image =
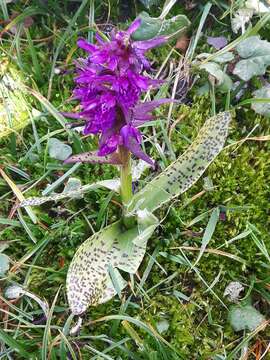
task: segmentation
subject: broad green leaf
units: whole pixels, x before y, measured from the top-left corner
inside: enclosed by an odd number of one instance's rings
[[[49,196],[37,197],[31,197],[20,202],[20,207],[33,206],[38,206],[49,201],[57,201],[68,198],[74,199],[82,197],[83,194],[89,191],[95,190],[103,187],[119,193],[120,183],[119,179],[105,180],[101,181],[88,185],[81,186],[80,180],[74,178],[70,178],[67,184],[64,189],[62,193],[56,193]]]
[[[200,65],[200,69],[204,69],[206,71],[216,79],[217,83],[217,88],[222,92],[223,92],[227,93],[232,87],[232,81],[230,77],[226,74],[219,64],[218,64],[214,62],[208,62],[208,63]]]
[[[161,36],[165,36],[171,38],[177,36],[186,31],[190,24],[190,22],[185,15],[178,15],[170,19],[153,18],[146,12],[141,12],[138,17],[142,20],[141,25],[132,36],[134,40],[146,40],[151,39],[155,37]]]
[[[140,13],[138,17],[141,19],[141,24],[139,28],[132,34],[132,38],[135,40],[146,40],[151,39],[157,36],[161,28],[163,20],[159,18],[152,18],[148,13],[144,11]]]
[[[161,319],[163,320],[158,321],[156,325],[157,329],[157,330],[160,334],[165,333],[167,333],[165,332],[169,329],[170,323],[165,319]]]
[[[48,314],[48,305],[46,301],[44,301],[36,295],[35,294],[25,290],[20,286],[16,285],[12,285],[5,289],[5,297],[8,299],[16,299],[19,297],[23,295],[27,296],[36,301],[40,306],[46,315]]]
[[[150,182],[140,191],[134,196],[128,208],[131,213],[138,209],[146,209],[151,212],[157,209],[174,198],[178,196],[190,188],[200,177],[222,149],[226,139],[231,116],[229,112],[224,112],[207,120],[199,133],[197,137],[187,150],[174,162],[158,176]]]
[[[223,54],[219,55],[218,55],[214,58],[214,62],[219,63],[226,63],[231,61],[234,60],[234,54],[231,52],[229,51]]]
[[[82,196],[82,194],[78,195],[78,190],[80,193],[80,190],[82,186],[80,179],[74,178],[70,177],[72,178],[69,178],[67,183],[66,184],[64,188],[63,193],[69,193],[71,198],[81,198]],[[74,192],[74,196],[73,194]]]
[[[140,0],[140,1],[145,7],[149,9],[151,6],[156,5],[161,1],[159,0]]]
[[[231,61],[234,60],[234,56],[232,52],[228,51],[228,52],[223,53],[225,54],[218,55],[213,58],[213,62],[223,64],[221,63],[226,63]],[[200,53],[196,58],[200,60],[202,60],[206,59],[210,56],[214,55],[215,54],[204,53]]]
[[[245,28],[246,24],[250,21],[253,15],[253,10],[251,9],[245,8],[241,8],[234,13],[234,17],[231,20],[231,26],[234,33],[238,33],[239,30],[242,30],[242,35],[245,31]]]
[[[169,38],[178,37],[187,30],[190,25],[190,21],[188,19],[185,15],[178,15],[170,19],[164,20],[163,20],[161,28],[158,34],[158,36],[168,36]]]
[[[26,93],[22,86],[22,80],[20,75],[18,71],[16,71],[0,54],[0,139],[14,132],[17,132],[28,124],[30,120],[30,114],[32,110],[28,103],[26,99]]]
[[[12,285],[5,289],[5,298],[10,299],[16,299],[22,295],[24,294],[24,289],[20,286],[16,285]]]
[[[126,229],[120,221],[108,226],[92,236],[81,245],[77,251],[70,265],[67,276],[67,293],[69,303],[72,313],[78,315],[86,311],[88,305],[97,305],[105,302],[112,298],[117,292],[112,283],[116,281],[118,285],[119,292],[126,284],[118,271],[114,272],[117,276],[112,280],[108,269],[118,269],[132,274],[136,272],[145,254],[147,241],[155,229],[158,225],[157,219],[151,214],[146,211],[138,211],[138,225],[130,229]]]
[[[0,278],[5,276],[6,273],[9,269],[10,265],[10,261],[8,256],[2,253],[0,255]]]
[[[270,65],[270,43],[264,40],[261,40],[259,36],[252,36],[239,43],[236,48],[238,55],[242,58],[236,65],[233,71],[233,73],[245,81],[250,80],[253,76],[260,75],[264,75],[266,71],[266,67]]]
[[[260,98],[269,99],[268,103],[267,101],[259,103],[261,102],[255,103],[257,102],[252,103],[251,107],[255,112],[265,116],[268,117],[270,117],[270,88],[269,86],[265,86],[260,89],[253,92],[254,97],[256,98]]]
[[[72,154],[72,147],[55,138],[50,138],[48,142],[49,156],[52,158],[63,161],[70,157],[71,153]]]
[[[247,304],[243,305],[239,304],[241,305],[237,305],[231,306],[229,313],[229,321],[231,325],[236,332],[243,330],[248,330],[252,331],[254,330],[261,324],[265,321],[265,317],[251,305]]]
[[[256,13],[260,14],[270,12],[270,6],[269,1],[265,0],[266,1],[256,0],[247,0],[245,3],[245,7],[252,10]]]

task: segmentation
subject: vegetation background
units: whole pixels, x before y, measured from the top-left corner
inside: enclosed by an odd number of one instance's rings
[[[48,184],[58,184],[54,191],[61,192],[69,176],[79,178],[84,185],[98,180],[117,177],[114,167],[93,165],[67,165],[49,156],[48,140],[54,137],[71,146],[75,153],[96,149],[97,140],[92,137],[83,138],[75,133],[71,135],[62,125],[57,111],[70,111],[75,106],[67,101],[73,90],[73,60],[80,54],[75,42],[80,35],[91,40],[96,27],[107,33],[113,26],[125,29],[139,12],[146,9],[142,2],[113,0],[103,1],[52,1],[24,0],[12,2],[1,0],[0,81],[4,87],[3,78],[7,73],[17,84],[24,83],[29,89],[20,96],[10,84],[9,94],[15,93],[16,120],[30,124],[0,139],[0,205],[0,321],[0,359],[169,359],[269,359],[269,329],[267,320],[250,331],[248,324],[253,314],[247,313],[248,321],[241,331],[235,331],[231,317],[234,306],[252,305],[265,319],[269,318],[270,282],[269,202],[270,194],[269,119],[255,113],[248,104],[237,106],[236,92],[232,92],[229,102],[227,97],[215,90],[200,95],[198,89],[208,76],[189,66],[183,76],[186,91],[181,90],[182,104],[174,108],[168,120],[168,107],[158,112],[158,120],[151,126],[144,128],[148,151],[158,162],[157,172],[164,168],[192,142],[205,120],[214,113],[229,107],[233,113],[233,120],[225,149],[200,180],[178,200],[160,212],[162,223],[149,242],[147,255],[136,276],[129,279],[130,285],[122,295],[101,306],[90,308],[84,316],[80,331],[70,336],[70,330],[77,320],[70,317],[65,290],[65,282],[68,266],[78,246],[93,233],[117,219],[121,213],[119,202],[112,192],[98,190],[87,193],[81,198],[68,201],[50,202],[32,209],[37,219],[36,225],[31,220],[31,213],[15,209],[21,192],[25,197],[40,196]],[[177,1],[169,15],[185,14],[191,22],[189,30],[178,42],[178,49],[175,41],[151,52],[153,66],[170,85],[163,91],[171,94],[176,70],[184,55],[190,37],[197,33],[207,1]],[[238,2],[214,1],[208,15],[195,54],[215,52],[207,42],[207,36],[225,36],[229,43],[238,36],[232,32],[230,19],[239,7]],[[233,305],[224,294],[225,289],[232,280],[241,283],[243,287],[238,305]],[[248,81],[243,101],[267,82],[269,74]],[[8,300],[4,292],[17,283],[31,294]],[[192,266],[198,256],[203,236],[208,237],[207,246],[196,267]],[[47,319],[33,295],[49,304],[50,311]],[[160,14],[162,3],[158,1],[148,9],[152,17]],[[141,187],[155,175],[148,169],[136,186]],[[260,31],[261,37],[270,41],[270,21]],[[211,216],[217,208],[220,213],[215,224]],[[1,93],[0,104],[3,109],[5,96]]]

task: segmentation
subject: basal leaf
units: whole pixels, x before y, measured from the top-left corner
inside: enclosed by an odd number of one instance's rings
[[[105,180],[101,181],[88,185],[81,186],[80,182],[79,180],[74,182],[74,178],[71,178],[64,189],[62,193],[56,193],[49,196],[38,197],[34,197],[26,199],[20,202],[20,207],[33,206],[38,206],[49,201],[57,201],[68,198],[74,199],[75,198],[80,198],[85,193],[89,191],[95,190],[103,187],[116,192],[119,192],[120,184],[120,179]]]
[[[218,55],[217,55],[213,58],[213,62],[221,64],[230,62],[234,60],[234,56],[232,52],[228,51],[222,54]],[[200,60],[203,60],[208,58],[208,57],[213,55],[212,53],[212,55],[208,53],[200,53],[196,58]]]
[[[128,208],[131,213],[138,209],[146,209],[151,212],[155,210],[187,190],[197,181],[206,169],[219,153],[222,149],[227,136],[231,116],[229,112],[224,112],[207,120],[197,137],[187,150],[174,162],[158,176],[150,182],[140,191],[134,197]]]
[[[190,22],[186,16],[181,14],[169,19],[154,18],[150,16],[147,12],[141,12],[138,17],[141,19],[141,25],[135,32],[132,36],[134,40],[146,40],[151,39],[155,37],[161,36],[165,36],[171,38],[177,36],[179,36],[182,32],[186,31],[190,24]]]
[[[132,34],[132,38],[135,40],[146,40],[151,39],[157,36],[161,28],[163,20],[159,18],[153,18],[146,12],[144,11],[140,13],[138,17],[141,19],[141,26]]]
[[[0,139],[14,132],[18,131],[24,127],[28,124],[30,120],[30,116],[32,109],[29,104],[26,100],[26,93],[22,86],[20,74],[0,55]]]
[[[253,15],[253,10],[251,9],[245,8],[241,8],[235,12],[233,17],[231,20],[231,26],[234,33],[236,33],[240,30],[242,30],[242,33],[244,33],[246,24],[250,21]]]
[[[231,325],[236,332],[243,330],[248,330],[252,331],[256,329],[264,320],[265,322],[265,317],[251,305],[247,304],[242,304],[238,305],[235,305],[231,306],[229,313],[229,321]]]
[[[269,86],[265,86],[253,92],[254,97],[258,99],[269,99],[269,101],[261,102],[256,102],[252,103],[251,107],[255,112],[265,116],[268,117],[270,117],[270,88]]]
[[[149,9],[151,6],[156,5],[161,1],[159,0],[140,0],[140,1],[145,7]]]
[[[179,37],[179,36],[187,30],[190,25],[190,22],[186,16],[181,14],[167,20],[163,20],[162,25],[159,31],[158,36],[165,36],[171,38]]]
[[[48,142],[49,154],[50,157],[55,159],[63,161],[70,157],[70,156],[72,153],[72,149],[70,146],[55,138],[50,138]]]
[[[8,256],[4,254],[1,253],[0,256],[0,278],[5,276],[6,273],[9,269],[10,265],[10,261]]]
[[[146,248],[147,241],[155,229],[158,225],[157,219],[151,214],[146,211],[138,211],[138,225],[132,228],[127,230],[120,221],[108,226],[92,236],[81,245],[77,251],[70,265],[67,276],[67,292],[69,304],[71,309],[74,314],[78,315],[84,312],[89,305],[97,305],[107,301],[115,295],[116,291],[113,281],[117,281],[119,291],[126,285],[118,270],[114,271],[115,279],[110,277],[109,269],[117,269],[130,273],[136,272],[144,256]]]
[[[240,42],[236,49],[239,55],[242,59],[237,63],[233,71],[234,74],[238,76],[243,80],[246,81],[250,80],[253,76],[265,74],[267,66],[270,66],[270,43],[264,40],[261,40],[259,36],[252,36]]]
[[[200,69],[204,69],[206,71],[216,79],[217,87],[221,92],[225,92],[227,93],[232,87],[232,81],[230,78],[221,67],[221,65],[214,62],[208,62],[208,63],[200,65]]]
[[[247,0],[245,3],[245,7],[252,10],[256,13],[260,14],[270,12],[270,6],[269,1],[265,0],[266,1],[256,0]]]

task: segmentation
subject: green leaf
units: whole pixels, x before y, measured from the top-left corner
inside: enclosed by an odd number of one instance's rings
[[[251,0],[247,0],[245,3],[245,7],[254,11],[254,13],[260,14],[270,12],[270,8],[269,1]]]
[[[120,221],[108,226],[92,236],[81,245],[77,251],[70,265],[67,276],[67,293],[69,303],[72,313],[78,315],[86,311],[88,305],[97,305],[105,302],[111,299],[117,292],[121,291],[126,284],[118,271],[114,272],[113,278],[111,278],[112,273],[112,269],[118,268],[118,269],[132,274],[136,272],[145,254],[147,241],[155,229],[158,225],[157,219],[151,214],[146,211],[139,211],[137,217],[138,221],[138,225],[130,229],[125,229]],[[112,283],[117,284],[117,291]]]
[[[174,162],[158,176],[150,182],[140,191],[134,196],[132,201],[129,205],[128,209],[131,213],[138,209],[146,209],[151,212],[157,209],[163,205],[186,191],[199,179],[206,169],[219,153],[222,149],[226,139],[231,116],[229,112],[224,112],[207,120],[201,130],[197,137],[187,150]]]
[[[72,149],[69,145],[65,144],[59,140],[55,138],[50,138],[48,142],[49,154],[50,157],[55,159],[63,161],[70,157],[70,156],[72,153]]]
[[[193,266],[193,267],[197,265],[203,254],[206,248],[212,237],[219,219],[220,211],[219,206],[212,211],[212,212],[209,220],[203,235],[200,251],[198,257],[195,262]]]
[[[82,197],[81,194],[77,194],[81,192],[80,191],[82,187],[82,185],[80,179],[74,178],[70,177],[72,178],[69,178],[67,183],[66,184],[64,188],[63,193],[69,193],[71,198],[80,198]]]
[[[139,28],[132,34],[132,38],[135,40],[146,40],[151,39],[157,36],[161,28],[163,20],[159,18],[154,18],[150,17],[148,13],[144,11],[137,16],[141,19],[141,24]]]
[[[62,200],[68,198],[74,199],[82,197],[83,194],[89,191],[93,190],[93,191],[103,187],[108,189],[112,191],[119,192],[120,184],[120,180],[118,179],[105,180],[101,181],[88,185],[82,186],[80,180],[74,178],[70,178],[64,189],[62,193],[55,193],[49,196],[35,197],[31,197],[22,201],[19,206],[21,207],[32,206],[38,206],[50,201],[57,201]]]
[[[231,306],[229,313],[229,321],[231,325],[236,332],[243,330],[248,330],[252,331],[256,329],[264,320],[265,322],[265,317],[258,311],[252,306],[248,304],[243,305],[239,304],[241,305],[235,305]]]
[[[234,60],[234,56],[232,52],[228,51],[224,53],[219,55],[215,56],[212,61],[216,63],[221,63],[219,64],[230,62],[233,60]],[[210,56],[214,55],[215,54],[204,53],[200,53],[196,58],[200,60],[202,60],[206,59]]]
[[[149,9],[151,6],[156,5],[161,1],[159,0],[140,0],[140,1],[145,7]]]
[[[164,36],[172,38],[172,37],[179,36],[181,33],[186,31],[190,24],[190,22],[185,15],[178,15],[168,20],[159,18],[154,18],[150,16],[147,12],[141,12],[138,17],[141,19],[141,25],[135,32],[132,36],[134,40],[148,40],[158,36]]]
[[[252,36],[240,42],[237,46],[236,49],[239,55],[242,59],[236,65],[233,71],[233,73],[245,81],[250,80],[253,76],[260,75],[264,75],[266,71],[267,66],[270,65],[270,43],[264,40],[261,40],[259,36]]]
[[[8,271],[10,266],[9,267],[10,260],[9,262],[9,257],[7,255],[0,253],[0,278],[5,276],[6,272]]]
[[[253,10],[245,8],[241,8],[234,13],[234,17],[231,20],[231,26],[234,33],[238,33],[238,32],[241,28],[242,32],[242,35],[245,31],[245,25],[250,21],[253,16]]]
[[[217,80],[217,86],[220,91],[223,92],[227,93],[232,87],[232,81],[231,79],[222,69],[220,65],[214,62],[208,62],[208,63],[200,65],[200,69],[204,69],[206,71],[211,75]]]
[[[269,86],[265,86],[260,89],[253,92],[254,97],[256,98],[260,98],[269,99],[268,103],[267,101],[259,103],[261,102],[255,103],[257,102],[252,103],[251,108],[257,113],[267,117],[270,117],[270,88]]]
[[[184,32],[185,32],[190,25],[190,21],[188,19],[185,15],[179,15],[167,20],[163,20],[161,28],[158,34],[158,36],[167,36],[171,38],[178,37]]]
[[[29,115],[33,109],[30,106],[26,99],[27,92],[23,88],[22,81],[20,73],[13,68],[7,61],[4,57],[0,56],[0,139],[11,134],[18,131],[23,128],[29,123],[30,119]]]

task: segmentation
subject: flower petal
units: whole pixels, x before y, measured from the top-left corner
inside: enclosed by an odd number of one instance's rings
[[[153,160],[146,154],[142,151],[140,144],[134,138],[130,138],[127,147],[130,151],[132,153],[137,157],[143,160],[148,163],[153,167],[151,168],[155,168],[155,164]]]
[[[134,20],[126,31],[130,36],[133,33],[140,27],[141,23],[141,19],[139,18],[138,18]]]
[[[161,36],[148,40],[142,41],[138,41],[134,42],[134,47],[145,52],[153,48],[165,43],[167,41],[166,37],[162,36]]]
[[[135,106],[133,110],[132,118],[130,120],[131,124],[136,127],[140,126],[146,122],[153,119],[153,115],[151,115],[151,113],[155,108],[167,103],[176,102],[178,102],[172,99],[168,99],[164,98],[166,99],[162,99],[154,100],[149,102],[141,103]]]
[[[143,160],[148,163],[153,167],[154,167],[154,163],[152,159],[142,151],[140,144],[142,139],[139,130],[129,125],[126,125],[121,129],[120,133],[123,139],[123,145],[132,153],[137,157]]]
[[[95,45],[91,44],[84,39],[79,39],[77,42],[78,47],[79,47],[86,51],[91,53],[97,50],[98,49]]]

